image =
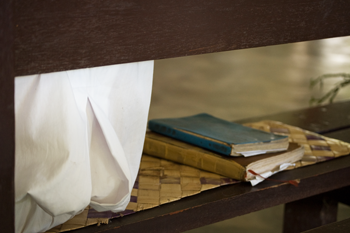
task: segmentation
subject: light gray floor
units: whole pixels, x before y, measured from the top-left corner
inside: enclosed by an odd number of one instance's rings
[[[149,118],[180,117],[202,112],[206,112],[224,119],[233,120],[265,115],[308,107],[310,96],[315,95],[321,95],[335,83],[340,80],[333,80],[326,83],[323,90],[309,90],[310,79],[326,73],[350,72],[350,37],[343,37],[324,40],[258,48],[163,60],[155,61],[155,67],[154,84]],[[210,232],[281,232],[282,222],[283,206],[278,206],[261,211],[190,231],[187,233]],[[349,208],[341,205],[338,218],[342,219],[350,216]],[[350,99],[350,87],[341,91],[336,100]]]
[[[232,120],[251,117],[297,109],[307,106],[312,93],[316,94],[321,91],[310,92],[309,83],[311,78],[325,73],[344,72],[350,72],[350,37],[290,44],[202,55],[155,61],[154,85],[151,106],[149,115],[150,119],[161,117],[171,117],[184,116],[201,112],[207,112],[225,119]],[[341,92],[338,99],[350,98],[350,89]]]

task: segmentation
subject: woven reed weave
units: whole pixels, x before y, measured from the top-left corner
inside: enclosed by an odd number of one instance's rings
[[[333,159],[340,156],[348,155],[350,152],[350,144],[339,140],[326,137],[318,134],[279,122],[275,121],[263,121],[259,122],[244,124],[247,126],[258,129],[277,134],[289,136],[289,141],[298,143],[304,146],[305,150],[304,155],[301,161],[297,162],[294,168],[315,164],[315,163]],[[290,169],[294,169],[291,166]]]
[[[104,212],[98,212],[93,209],[88,207],[80,214],[63,224],[52,229],[46,232],[62,232],[76,229],[95,224],[108,223],[109,219],[120,217],[139,211],[149,209],[160,205],[178,200],[184,197],[194,195],[206,190],[229,184],[238,183],[238,181],[215,174],[203,171],[184,165],[177,164],[169,161],[145,155],[143,155],[141,161],[139,173],[131,194],[130,202],[125,211],[118,213],[114,213],[110,211]]]
[[[48,233],[61,232],[72,230],[95,224],[107,224],[109,219],[121,217],[143,210],[149,209],[160,205],[178,200],[184,197],[194,195],[206,190],[215,188],[226,185],[240,182],[235,180],[187,166],[178,164],[146,155],[142,155],[139,173],[131,194],[130,202],[125,211],[120,213],[106,212],[98,212],[93,209],[88,207],[80,214],[65,223],[47,231]],[[305,149],[305,153],[301,161],[298,161],[295,165],[288,168],[289,169],[315,164],[315,163],[329,160],[341,156],[350,154],[350,144],[334,139],[328,138],[312,132],[278,122],[274,121],[263,121],[244,125],[265,131],[289,136],[289,141],[298,143],[304,145]]]

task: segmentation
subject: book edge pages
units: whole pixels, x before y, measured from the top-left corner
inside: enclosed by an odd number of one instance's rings
[[[252,170],[257,173],[260,174],[265,173],[270,171],[273,172],[279,171],[279,166],[284,163],[294,163],[302,159],[302,158],[304,154],[304,146],[298,144],[298,147],[290,151],[288,151],[277,156],[275,156],[253,162],[246,166],[246,172],[245,181],[249,181],[255,178],[255,175],[252,174],[248,172],[248,170]]]
[[[188,134],[192,135],[196,137],[211,141],[227,146],[231,147],[231,151],[230,155],[233,156],[242,156],[241,153],[242,152],[256,151],[260,150],[264,151],[268,151],[270,152],[276,150],[276,151],[287,150],[289,142],[287,137],[281,139],[275,140],[268,142],[247,143],[245,144],[229,144],[225,142],[209,137],[205,136],[189,131],[177,128],[174,128],[174,129],[182,132]]]
[[[216,173],[233,179],[244,180],[245,172],[245,167],[238,163],[232,160],[228,160],[230,157],[225,158],[225,156],[209,151],[188,143],[164,136],[160,134],[153,132],[147,132],[146,134],[144,148],[144,153],[148,155],[157,157],[165,159],[190,166],[207,171]],[[149,149],[150,143],[157,144],[157,148]],[[233,164],[237,169],[231,169]],[[226,164],[230,163],[231,168]]]

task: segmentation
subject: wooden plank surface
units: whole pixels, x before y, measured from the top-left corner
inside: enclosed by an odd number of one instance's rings
[[[341,102],[337,102],[332,104],[328,104],[324,106],[318,106],[292,111],[284,112],[277,114],[251,118],[247,119],[236,121],[240,123],[260,121],[260,120],[265,119],[279,121],[300,127],[307,130],[326,135],[326,136],[333,137],[331,133],[334,132],[339,136],[339,130],[350,129],[350,101],[345,101]],[[345,134],[350,131],[341,131]]]
[[[277,205],[305,198],[335,189],[350,185],[349,179],[347,178],[350,174],[350,157],[344,157],[329,162],[328,164],[324,163],[305,168],[301,168],[296,171],[288,171],[275,175],[274,178],[279,179],[293,179],[302,178],[301,182],[298,188],[290,185],[282,185],[267,181],[253,188],[247,183],[238,184],[207,191],[200,194],[152,209],[136,213],[122,218],[114,219],[107,225],[103,225],[99,227],[93,226],[78,230],[75,232],[135,232],[145,229],[151,232],[181,232],[252,212],[271,207]],[[337,167],[336,171],[331,171],[330,167]],[[346,168],[337,169],[346,164]]]
[[[154,0],[150,1],[134,0],[124,1],[106,0],[102,1],[96,0],[28,0],[24,1],[16,0],[15,39],[16,66],[15,70],[16,76],[106,65],[138,61],[176,57],[279,44],[350,35],[350,4],[345,0],[264,0],[239,1],[225,0],[196,0],[188,1],[182,0],[172,1]]]
[[[323,226],[313,229],[306,231],[303,232],[306,233],[346,233],[350,232],[350,218],[337,222],[333,223]]]
[[[295,201],[291,202],[285,204],[284,211],[283,233],[297,233],[323,225],[335,222],[337,221],[337,217],[338,203],[336,199],[329,193],[325,193]]]
[[[266,181],[254,187],[247,183],[238,184],[222,187],[212,190],[206,191],[194,196],[190,197],[152,209],[140,212],[121,218],[115,219],[109,224],[98,227],[94,226],[79,230],[75,232],[135,232],[145,229],[151,232],[180,232],[209,224],[270,207],[280,204],[287,203],[345,187],[350,185],[350,156],[339,158],[322,163],[289,171],[282,172],[274,176],[275,179],[286,180],[301,179],[298,189],[291,185],[277,183],[270,181]],[[350,134],[345,134],[341,132],[349,130],[346,128],[337,130],[332,132],[333,136],[338,139],[350,142]],[[326,111],[320,111],[326,114],[330,114],[331,120],[333,115],[342,115],[343,112],[337,112],[329,113]],[[333,122],[337,127],[337,122],[330,121],[330,125],[322,126],[331,131]],[[290,118],[288,116],[284,121],[281,117],[279,120],[285,123],[289,123]],[[317,117],[322,117],[322,113],[315,115],[314,119],[317,123]],[[319,107],[313,109],[317,113],[319,109],[324,107]],[[348,115],[346,110],[343,115]]]
[[[349,206],[350,206],[350,186],[337,190],[332,192],[331,194],[333,198],[339,202],[340,202]]]
[[[14,132],[15,128],[14,123],[14,69],[13,46],[13,29],[12,24],[13,12],[12,10],[13,4],[11,0],[1,0],[0,3],[0,120],[0,198],[1,202],[0,215],[0,224],[2,232],[14,232],[14,157],[15,145]]]

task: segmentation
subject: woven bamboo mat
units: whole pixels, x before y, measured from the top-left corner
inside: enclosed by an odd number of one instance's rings
[[[132,191],[130,202],[125,211],[118,213],[108,212],[98,212],[93,209],[88,207],[80,214],[65,223],[47,231],[48,233],[69,231],[91,225],[98,224],[107,224],[109,219],[121,217],[140,211],[156,207],[160,205],[178,200],[187,196],[194,195],[206,190],[211,189],[230,184],[238,183],[238,181],[212,173],[204,171],[184,165],[177,164],[169,161],[153,157],[144,154],[142,157],[138,176]],[[328,138],[312,132],[278,122],[274,121],[262,121],[260,122],[244,124],[247,126],[265,131],[289,136],[289,141],[298,143],[304,145],[305,149],[305,153],[302,159],[288,169],[292,169],[300,167],[314,164],[318,162],[326,161],[341,156],[350,154],[350,144],[334,139]]]
[[[303,158],[298,162],[296,163],[295,167],[290,167],[290,169],[314,164],[318,162],[326,161],[341,156],[348,155],[350,152],[350,144],[339,140],[330,138],[305,130],[279,122],[275,121],[260,121],[262,122],[249,123],[245,125],[250,127],[277,134],[289,136],[289,141],[298,143],[304,146],[305,150]]]
[[[239,181],[228,178],[212,173],[207,172],[184,165],[177,164],[166,160],[160,159],[146,155],[142,155],[139,173],[131,194],[130,202],[125,211],[118,213],[114,213],[110,211],[104,212],[98,212],[93,209],[88,207],[80,214],[65,223],[47,231],[51,233],[56,232],[62,232],[76,229],[95,224],[107,224],[109,219],[121,217],[140,211],[156,207],[160,205],[178,200],[187,196],[194,195],[206,190],[229,184],[238,183]]]

